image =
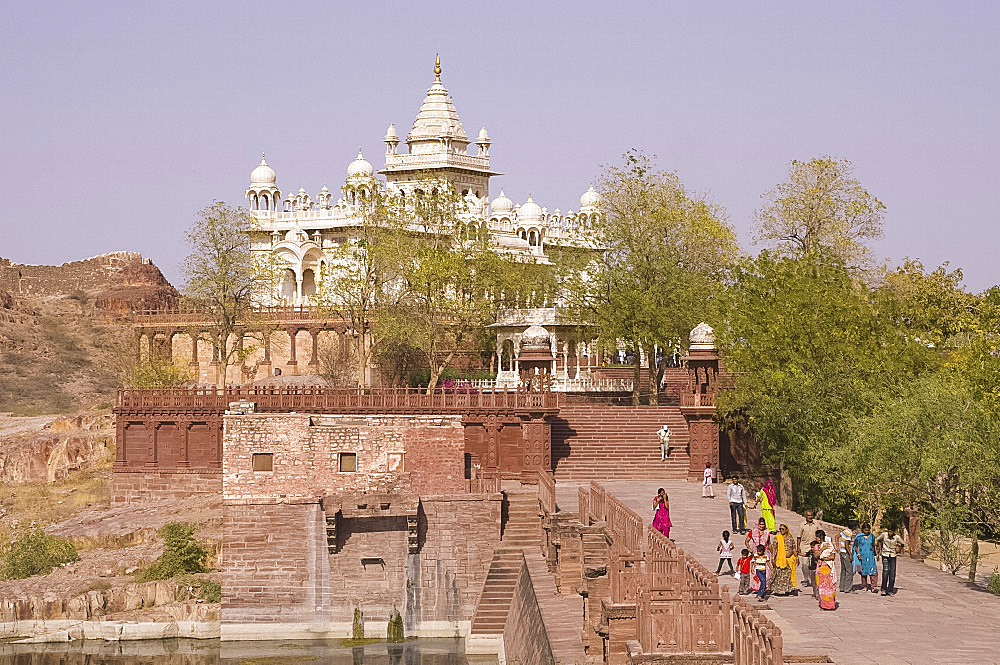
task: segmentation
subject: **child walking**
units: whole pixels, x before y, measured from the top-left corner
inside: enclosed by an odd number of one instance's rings
[[[722,532],[722,538],[717,546],[717,550],[719,553],[719,561],[716,574],[720,574],[724,563],[728,564],[730,575],[735,572],[732,561],[732,555],[733,545],[730,539],[730,532],[726,530]]]
[[[740,578],[740,582],[738,594],[743,595],[751,594],[751,568],[753,564],[753,559],[750,555],[749,549],[744,548],[741,552],[741,557],[737,562]]]
[[[759,589],[757,593],[759,603],[765,600],[766,590],[768,558],[765,554],[765,549],[763,545],[758,545],[757,549],[757,553],[753,560],[756,573],[756,577],[759,583]]]

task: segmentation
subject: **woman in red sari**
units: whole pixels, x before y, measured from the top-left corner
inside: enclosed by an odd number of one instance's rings
[[[838,607],[836,601],[837,583],[837,577],[835,567],[835,560],[837,556],[837,551],[830,538],[826,537],[824,530],[816,530],[817,541],[813,548],[816,563],[815,580],[819,595],[819,605],[822,610],[834,610]]]
[[[659,488],[658,492],[653,501],[653,509],[655,513],[652,526],[666,537],[670,538],[670,529],[672,525],[669,513],[669,500],[664,488]]]

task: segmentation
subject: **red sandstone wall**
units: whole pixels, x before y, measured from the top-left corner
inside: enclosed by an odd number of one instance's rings
[[[194,470],[175,470],[171,471],[115,470],[112,475],[111,495],[113,504],[124,504],[154,498],[183,498],[191,495],[205,493],[222,494],[222,472],[210,472]]]
[[[421,544],[418,554],[407,554],[406,520],[402,517],[384,517],[338,520],[339,552],[329,557],[331,573],[331,621],[350,622],[355,608],[362,609],[367,621],[386,622],[393,607],[399,610],[408,629],[414,628],[419,622],[471,620],[488,571],[494,547],[499,546],[500,497],[484,498],[479,496],[464,494],[422,498],[419,525]]]
[[[329,568],[326,555],[325,530],[323,514],[318,504],[272,504],[268,505],[226,505],[221,554],[223,578],[222,619],[223,623],[325,623],[329,615]]]
[[[522,563],[522,567],[517,581],[503,634],[505,655],[509,662],[525,665],[546,665],[555,662],[526,563]]]
[[[314,499],[332,492],[409,490],[419,494],[464,492],[464,432],[460,416],[386,416],[380,415],[314,416],[291,414],[226,415],[223,448],[224,498],[228,501],[242,501]],[[272,453],[273,472],[253,472],[252,453]],[[357,453],[357,472],[340,472],[338,455],[342,452]],[[390,454],[403,453],[403,471],[390,469]]]

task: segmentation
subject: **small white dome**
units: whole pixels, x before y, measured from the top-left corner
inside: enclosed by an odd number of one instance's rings
[[[485,126],[483,126],[479,132],[478,137],[478,141],[482,142],[483,141],[489,141],[489,137]]]
[[[518,220],[522,222],[534,222],[541,221],[543,216],[541,208],[534,202],[531,195],[529,194],[528,199],[520,207],[518,211]]]
[[[497,214],[510,213],[513,209],[513,201],[505,196],[503,189],[502,188],[500,195],[492,201],[491,206],[492,212]]]
[[[469,209],[470,213],[477,214],[481,214],[483,210],[483,203],[481,199],[470,192],[465,198],[465,201]]]
[[[600,204],[600,195],[596,192],[591,184],[588,190],[581,196],[580,200],[581,210],[596,207]]]
[[[358,154],[355,160],[350,163],[347,170],[348,177],[371,177],[374,172],[373,166],[364,158],[360,147]]]
[[[394,140],[398,141],[398,136],[397,131],[394,125],[391,122],[389,126],[388,126],[386,134],[384,138],[385,141],[389,141]]]
[[[276,176],[275,171],[266,163],[263,153],[260,163],[250,174],[251,184],[273,185],[276,181]]]

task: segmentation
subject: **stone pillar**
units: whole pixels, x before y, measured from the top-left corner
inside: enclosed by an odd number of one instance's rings
[[[161,423],[154,421],[146,421],[146,426],[148,441],[146,467],[156,467],[158,455],[157,444],[158,430]]]
[[[503,424],[499,416],[495,415],[489,415],[484,419],[483,426],[486,431],[487,445],[487,458],[484,462],[483,467],[488,469],[495,470],[499,468],[500,460],[500,434]]]
[[[126,467],[127,463],[125,441],[125,437],[127,429],[124,420],[120,417],[116,419],[116,446],[114,467],[121,468]]]
[[[312,328],[309,332],[311,336],[312,345],[311,358],[310,356],[309,366],[316,366],[319,364],[318,359],[318,336],[320,331]]]
[[[136,362],[141,362],[142,358],[142,341],[145,336],[142,331],[137,331],[135,335],[135,358]]]
[[[189,446],[189,436],[191,423],[188,421],[177,421],[177,427],[181,429],[181,445],[182,451],[181,458],[178,462],[178,466],[186,467],[190,465]]]
[[[175,331],[172,329],[167,329],[164,334],[165,334],[163,351],[163,358],[166,362],[171,363],[173,359],[172,350],[172,342]]]
[[[198,354],[198,333],[193,333],[189,335],[191,340],[192,357],[190,363],[193,367],[198,367],[199,363]]]
[[[289,338],[289,359],[286,365],[297,366],[296,353],[296,337],[298,330],[290,327],[287,331]]]

